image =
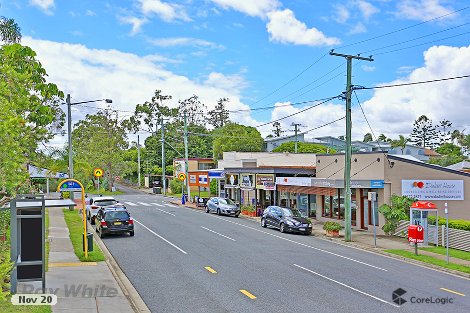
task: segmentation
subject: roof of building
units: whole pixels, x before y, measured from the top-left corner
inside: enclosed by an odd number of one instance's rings
[[[425,148],[424,154],[427,156],[441,156],[441,154],[437,153],[437,152],[428,148]]]
[[[426,163],[419,161],[418,162],[413,160],[402,158],[401,159],[398,155],[394,155],[388,154],[388,158],[413,164],[420,166],[429,168],[446,172],[463,176],[470,177],[470,173],[453,169],[451,169],[437,165]]]
[[[66,173],[56,172],[51,171],[47,169],[38,167],[31,164],[29,164],[28,167],[29,174],[30,178],[68,178],[68,176]]]
[[[295,133],[294,135],[279,137],[272,137],[264,139],[265,142],[268,142],[281,140],[285,139],[294,138],[296,137]],[[298,139],[299,137],[303,137],[305,135],[302,133],[298,133],[297,135]]]
[[[214,159],[210,158],[188,158],[188,160],[199,161],[210,161],[215,162]],[[184,158],[174,158],[174,160],[179,161],[183,161],[186,159]]]
[[[463,161],[452,165],[446,167],[446,168],[456,170],[470,170],[470,162],[468,161]]]

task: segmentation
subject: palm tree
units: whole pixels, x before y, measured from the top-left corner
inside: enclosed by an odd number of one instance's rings
[[[409,142],[409,138],[404,137],[403,135],[399,135],[399,139],[391,141],[391,148],[394,148],[399,147],[401,150],[403,156],[404,153],[404,149],[406,148],[406,144]]]
[[[372,134],[370,133],[368,133],[364,135],[363,143],[364,142],[369,142],[373,140]]]
[[[380,134],[378,138],[377,137],[378,141],[386,142],[388,140],[386,136],[384,134]]]
[[[7,44],[19,43],[21,40],[22,35],[21,34],[21,30],[17,23],[12,19],[1,16],[0,19],[0,40]]]
[[[463,142],[463,141],[465,137],[464,133],[465,129],[461,132],[458,130],[454,130],[451,134],[451,138],[452,142],[456,142],[455,141],[460,145],[462,146]]]

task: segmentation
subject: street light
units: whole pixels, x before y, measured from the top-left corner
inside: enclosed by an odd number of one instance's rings
[[[73,178],[74,175],[73,170],[73,166],[72,145],[72,126],[71,111],[71,107],[72,105],[76,105],[95,102],[104,101],[107,103],[112,103],[112,99],[102,99],[86,101],[71,103],[70,98],[70,94],[67,94],[66,101],[68,112],[68,136],[69,168],[69,178]],[[73,199],[73,192],[71,195],[71,199]]]

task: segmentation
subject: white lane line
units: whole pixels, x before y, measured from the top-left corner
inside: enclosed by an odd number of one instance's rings
[[[237,225],[257,231],[277,238],[293,243],[306,247],[325,253],[329,254],[345,259],[361,264],[380,270],[385,271],[389,271],[387,270],[370,264],[351,258],[332,252],[318,248],[305,244],[286,238],[263,231],[252,227],[241,224],[231,221],[225,219],[218,216],[214,216],[212,217],[218,218],[226,222],[232,223]]]
[[[401,307],[397,305],[377,297],[362,291],[350,286],[340,282],[328,277],[308,269],[303,267],[296,264],[292,264],[295,266],[306,271],[321,277],[338,284],[345,287],[362,294],[384,303],[388,304],[395,307]]]
[[[136,202],[144,206],[152,206],[150,204],[142,202]]]
[[[205,227],[201,226],[200,227],[202,228],[213,233],[228,239],[233,241],[237,241],[234,239],[229,237],[214,231]]]
[[[138,205],[132,202],[124,202],[124,203],[129,205],[132,206],[136,206]]]
[[[163,207],[164,207],[162,204],[156,203],[150,203],[156,206]]]
[[[179,207],[172,204],[165,204],[170,207],[176,208]]]
[[[135,219],[134,220],[134,221],[146,229],[150,232],[164,241],[178,250],[184,254],[187,254],[187,252],[180,248],[176,245],[172,243],[163,237],[156,233],[152,230]]]
[[[156,210],[158,210],[162,212],[176,217],[176,215],[174,214],[161,209],[156,208]]]

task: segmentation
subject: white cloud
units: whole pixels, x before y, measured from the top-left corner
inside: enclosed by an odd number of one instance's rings
[[[374,14],[378,13],[379,11],[379,9],[374,6],[370,3],[366,1],[362,0],[357,0],[353,2],[355,6],[357,6],[361,12],[364,18],[367,19]]]
[[[367,30],[363,23],[359,22],[355,25],[354,25],[348,33],[349,34],[356,34],[363,33],[367,32]]]
[[[336,14],[334,18],[335,21],[342,24],[347,22],[351,15],[350,12],[346,6],[342,5],[337,5],[336,7],[335,5],[336,12],[335,12]]]
[[[454,9],[450,7],[445,7],[441,5],[439,0],[403,0],[397,4],[398,11],[396,14],[397,17],[409,19],[414,20],[423,21],[431,19],[448,14],[454,11]],[[457,15],[450,15],[445,18],[452,18]]]
[[[37,7],[43,11],[45,13],[52,16],[53,12],[52,10],[55,6],[54,0],[30,0],[30,4]]]
[[[163,47],[184,46],[192,46],[210,48],[214,48],[223,49],[224,47],[215,43],[200,39],[195,38],[183,37],[175,37],[171,38],[161,38],[149,39],[149,42],[157,46]]]
[[[94,11],[87,9],[85,13],[86,16],[96,16],[96,13]]]
[[[470,114],[470,106],[468,102],[470,95],[470,81],[465,79],[411,86],[379,89],[375,91],[373,97],[364,103],[364,108],[368,117],[377,133],[384,133],[388,136],[396,137],[400,134],[409,135],[412,129],[412,125],[415,119],[425,113],[435,123],[443,119],[448,119],[455,125],[467,125]],[[470,64],[468,60],[470,56],[470,47],[433,46],[424,53],[425,65],[415,69],[406,77],[385,84],[403,83],[429,80],[470,74]]]
[[[222,73],[215,72],[211,72],[208,77],[204,84],[204,85],[213,87],[224,90],[229,93],[233,93],[239,95],[244,88],[248,87],[248,84],[243,76],[239,74],[230,75],[226,75]]]
[[[182,5],[171,3],[163,2],[159,0],[139,0],[141,6],[140,8],[142,12],[145,16],[150,16],[154,14],[158,16],[163,20],[167,22],[171,22],[177,20],[188,21],[192,21],[187,14],[185,9]]]
[[[266,17],[267,13],[273,11],[278,8],[282,4],[277,0],[258,0],[254,1],[232,0],[211,0],[211,1],[225,9],[232,9],[248,15],[254,17],[259,17],[263,18]]]
[[[293,12],[288,9],[280,11],[276,11],[268,13],[269,21],[267,25],[267,30],[270,35],[270,41],[280,42],[286,44],[290,44],[315,46],[335,45],[341,43],[338,38],[325,36],[322,32],[315,28],[308,28],[305,23],[297,20]]]
[[[128,24],[132,25],[131,35],[134,35],[140,32],[143,25],[149,21],[145,18],[139,18],[131,16],[127,16],[129,17],[121,17],[120,19],[121,23]]]
[[[367,72],[371,72],[375,71],[375,67],[374,66],[364,65],[362,67],[363,71]]]

